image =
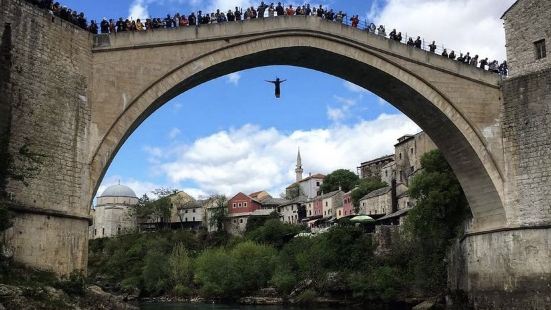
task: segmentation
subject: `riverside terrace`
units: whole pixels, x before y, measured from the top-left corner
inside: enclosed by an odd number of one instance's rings
[[[506,76],[508,75],[508,66],[505,60],[501,64],[496,60],[491,61],[487,58],[483,58],[478,55],[471,56],[470,52],[456,54],[455,50],[450,50],[444,46],[437,46],[435,40],[430,44],[419,36],[415,38],[398,32],[394,28],[387,36],[387,31],[384,25],[377,26],[373,23],[363,22],[361,26],[359,15],[353,15],[349,18],[346,12],[325,8],[320,4],[317,8],[308,4],[294,7],[290,5],[285,8],[279,1],[277,5],[273,3],[267,4],[262,1],[257,8],[252,6],[245,9],[236,7],[233,11],[222,12],[218,9],[214,12],[205,14],[201,11],[193,12],[188,15],[176,13],[172,16],[168,14],[163,18],[148,18],[144,21],[139,19],[135,20],[131,18],[114,20],[104,18],[99,24],[93,20],[88,23],[83,12],[78,13],[52,0],[25,0],[49,11],[53,15],[72,23],[83,29],[87,30],[94,34],[108,34],[131,31],[146,31],[164,29],[173,29],[183,27],[198,27],[205,25],[229,22],[240,22],[260,18],[271,18],[281,16],[315,16],[333,22],[345,24],[351,27],[363,29],[368,32],[400,42],[412,47],[429,51],[459,62]]]

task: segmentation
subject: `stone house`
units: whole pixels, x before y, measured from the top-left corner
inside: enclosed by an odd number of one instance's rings
[[[322,206],[322,214],[324,218],[332,217],[336,219],[336,209],[343,206],[343,194],[344,194],[341,190],[337,190],[323,195],[321,196]]]
[[[394,192],[392,186],[388,186],[371,192],[361,198],[359,202],[360,206],[360,213],[372,216],[372,217],[377,218],[396,212],[398,208],[398,202],[397,197],[401,195],[407,191],[407,187],[402,184],[395,184],[396,188]]]
[[[282,222],[287,223],[294,224],[298,224],[306,217],[307,211],[306,206],[307,198],[304,196],[300,196],[290,201],[285,202],[287,203],[280,204],[277,208],[278,213],[280,214],[280,218]]]
[[[545,0],[517,0],[501,17],[504,21],[504,25],[506,37],[507,57],[510,78],[542,71],[551,68],[551,57],[548,55],[551,50],[551,35],[549,17],[551,10],[551,1]]]
[[[374,178],[382,179],[381,171],[384,166],[393,162],[394,162],[394,154],[390,154],[392,155],[388,155],[359,164],[361,165],[357,169],[361,178],[363,179],[371,177],[376,177]]]
[[[415,172],[421,168],[421,158],[425,153],[438,148],[425,132],[421,132],[414,135],[406,135],[399,138],[397,144],[395,144],[395,172],[396,182],[408,185],[411,177],[413,176]]]
[[[348,192],[343,194],[343,198],[342,199],[343,201],[342,206],[337,208],[336,211],[336,218],[338,219],[347,216],[353,215],[355,214],[351,194],[352,190]]]

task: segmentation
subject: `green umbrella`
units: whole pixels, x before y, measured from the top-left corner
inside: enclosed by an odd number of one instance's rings
[[[374,222],[375,220],[371,217],[367,215],[358,215],[350,219],[351,222],[362,223]]]

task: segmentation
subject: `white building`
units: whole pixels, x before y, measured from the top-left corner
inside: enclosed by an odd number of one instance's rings
[[[321,174],[309,174],[309,176],[303,179],[302,174],[303,173],[301,156],[299,151],[297,157],[296,167],[295,171],[296,177],[296,182],[286,188],[286,193],[287,197],[306,196],[309,200],[317,196],[320,187],[323,183],[325,176]],[[296,188],[297,184],[299,187],[299,193],[296,192]]]
[[[89,235],[90,239],[110,237],[130,232],[137,229],[137,222],[134,210],[134,206],[138,203],[138,199],[134,191],[130,187],[118,184],[110,186],[98,197],[96,206],[92,209],[91,214],[94,223],[89,227]]]

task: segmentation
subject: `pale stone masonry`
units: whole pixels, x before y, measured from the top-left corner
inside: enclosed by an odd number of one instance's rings
[[[325,72],[364,87],[394,105],[422,128],[431,137],[453,168],[465,192],[473,214],[473,222],[459,244],[462,264],[462,287],[480,309],[499,308],[499,302],[511,309],[537,309],[549,304],[551,276],[551,249],[548,241],[551,222],[550,143],[551,139],[549,86],[551,82],[548,56],[540,59],[530,58],[536,42],[543,40],[549,48],[550,0],[520,0],[505,16],[512,79],[501,80],[498,75],[346,26],[314,17],[292,16],[203,26],[96,37],[58,19],[52,20],[48,13],[19,0],[2,0],[0,7],[1,59],[11,59],[9,64],[1,63],[0,110],[12,114],[0,120],[11,119],[10,154],[17,155],[22,146],[46,156],[28,187],[11,179],[7,188],[14,202],[10,207],[18,213],[13,227],[3,236],[16,261],[63,274],[86,269],[89,209],[105,171],[122,144],[144,119],[175,96],[205,82],[232,72],[267,65],[294,65]],[[514,28],[523,24],[523,28],[518,39]]]
[[[13,227],[6,232],[5,240],[9,243],[16,260],[34,266],[66,274],[76,269],[86,269],[87,260],[88,228],[91,219],[89,215],[94,184],[90,181],[89,158],[87,153],[91,114],[89,87],[92,64],[92,36],[71,24],[57,19],[53,21],[47,11],[40,10],[24,1],[5,0],[0,2],[0,24],[1,50],[11,54],[10,70],[0,74],[10,76],[9,84],[0,85],[0,94],[11,106],[11,134],[9,146],[11,154],[18,154],[20,148],[26,145],[31,152],[42,155],[42,163],[38,165],[38,175],[29,180],[29,187],[17,181],[10,181],[7,190],[18,203],[18,212]],[[11,44],[4,40],[11,35]]]
[[[510,71],[508,76],[513,77],[546,69],[551,66],[551,24],[549,14],[551,10],[551,1],[547,0],[518,0],[503,16],[506,37],[507,57]],[[537,60],[537,43],[543,42],[548,56]]]

